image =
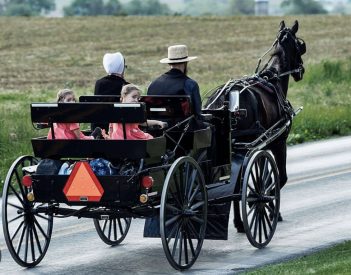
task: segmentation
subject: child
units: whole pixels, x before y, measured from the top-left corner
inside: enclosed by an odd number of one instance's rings
[[[91,135],[92,136],[85,136],[80,130],[79,124],[77,123],[54,123],[54,126],[53,124],[54,129],[55,139],[79,139],[90,140],[95,138],[101,135],[101,130],[100,128],[96,128]],[[68,89],[63,89],[58,92],[57,97],[57,102],[60,103],[69,103],[76,102],[75,96],[73,91]],[[52,139],[52,136],[51,129],[48,134],[47,139]]]
[[[132,84],[128,84],[122,87],[121,94],[121,103],[138,103],[141,93],[140,89],[136,86]],[[151,139],[154,137],[149,134],[142,131],[137,123],[133,124],[125,124],[126,135],[126,139],[134,140],[143,139]],[[123,140],[124,138],[123,125],[120,123],[110,123],[108,136],[103,129],[102,134],[105,139],[114,139]],[[151,126],[159,125],[162,129],[167,126],[166,122],[155,120],[147,120],[146,125]]]

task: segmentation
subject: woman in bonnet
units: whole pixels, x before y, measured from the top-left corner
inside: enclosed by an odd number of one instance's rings
[[[106,53],[103,58],[103,66],[107,74],[108,75],[96,81],[95,86],[94,95],[110,95],[119,96],[124,85],[129,84],[124,78],[124,74],[126,65],[125,64],[125,60],[123,56],[119,51],[115,53]],[[108,127],[108,123],[104,124],[93,124],[92,129],[99,127],[107,131]]]

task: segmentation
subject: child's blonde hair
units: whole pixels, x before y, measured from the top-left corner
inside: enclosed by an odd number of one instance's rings
[[[57,94],[57,102],[63,102],[66,96],[69,95],[73,95],[74,97],[74,92],[72,90],[68,89],[61,89],[63,90],[59,90],[59,92]]]
[[[141,91],[139,87],[133,84],[127,84],[122,87],[121,93],[121,97],[120,101],[122,101],[122,99],[133,91],[138,91],[139,95],[141,95]]]

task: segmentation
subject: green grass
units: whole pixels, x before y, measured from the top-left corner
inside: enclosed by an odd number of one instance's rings
[[[184,43],[188,45],[190,55],[199,55],[198,59],[190,63],[189,75],[198,81],[202,94],[231,78],[239,78],[253,73],[258,57],[268,49],[275,38],[281,18],[275,17],[102,17],[93,18],[85,17],[60,19],[46,18],[0,18],[0,118],[0,183],[4,180],[7,170],[16,157],[25,154],[32,154],[30,138],[37,135],[45,135],[46,131],[36,131],[32,128],[29,116],[29,103],[34,102],[53,102],[58,90],[65,87],[73,88],[78,95],[92,94],[95,80],[105,75],[102,65],[102,55],[107,52],[121,51],[125,55],[128,66],[125,79],[145,89],[152,80],[167,69],[167,65],[160,64],[159,60],[166,55],[167,46],[176,43]],[[304,80],[296,83],[291,81],[288,96],[294,106],[304,105],[305,109],[295,120],[289,142],[294,143],[323,138],[333,135],[345,135],[351,132],[351,119],[349,107],[351,100],[350,86],[351,50],[349,37],[351,16],[299,16],[300,28],[298,34],[306,41],[307,51],[304,60],[306,71]],[[295,17],[285,17],[287,24],[291,25]]]
[[[279,264],[267,266],[251,272],[245,273],[251,275],[276,274],[287,274],[291,275],[300,274],[319,274],[323,275],[336,274],[350,274],[351,266],[351,241],[346,242],[308,256],[304,256],[295,260],[290,261]]]
[[[343,61],[323,61],[318,64],[311,65],[306,72],[304,80],[299,87],[293,82],[289,91],[289,96],[293,105],[297,106],[304,105],[304,110],[294,119],[292,130],[288,140],[290,144],[300,143],[306,141],[316,140],[332,136],[339,136],[351,134],[351,110],[350,106],[351,98],[351,93],[350,89],[351,85],[351,58],[348,58]]]

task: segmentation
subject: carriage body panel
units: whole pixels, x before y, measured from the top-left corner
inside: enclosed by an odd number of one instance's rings
[[[73,201],[69,201],[64,193],[64,189],[69,179],[70,175],[41,175],[35,174],[32,176],[33,182],[33,190],[37,202],[44,203],[64,203],[70,205],[99,206],[110,206],[114,205],[123,206],[129,206],[139,204],[139,195],[141,191],[139,180],[139,176],[132,179],[128,176],[96,176],[103,190],[103,194],[99,201],[90,201],[87,197],[82,195],[81,198]]]
[[[145,140],[52,140],[45,137],[31,139],[34,155],[34,156],[42,158],[51,158],[55,159],[70,158],[105,158],[110,160],[127,158],[131,159],[154,158],[159,158],[166,153],[166,141],[165,137],[157,137],[153,139]]]

